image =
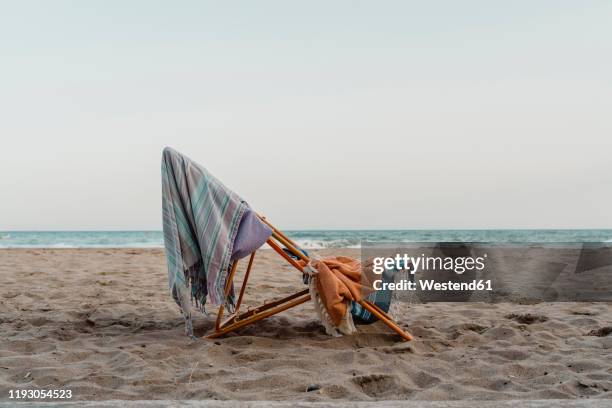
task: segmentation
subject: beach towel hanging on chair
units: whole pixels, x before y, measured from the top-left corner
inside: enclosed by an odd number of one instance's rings
[[[234,299],[233,289],[228,297],[223,296],[228,271],[233,261],[254,251],[266,242],[271,233],[271,229],[260,221],[244,200],[227,188],[203,167],[171,148],[165,148],[162,157],[162,196],[164,240],[168,269],[168,281],[171,293],[181,310],[186,322],[186,334],[193,335],[191,308],[192,304],[203,312],[207,297],[213,305],[225,304],[231,311]],[[248,229],[248,233],[240,234],[243,239],[237,239],[240,230]]]

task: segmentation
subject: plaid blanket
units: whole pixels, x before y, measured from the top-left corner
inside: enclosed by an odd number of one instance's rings
[[[181,309],[186,322],[186,333],[193,336],[191,316],[191,303],[203,311],[207,295],[212,304],[220,304],[225,301],[224,290],[235,238],[242,218],[248,208],[247,203],[225,186],[201,166],[171,148],[165,148],[162,157],[162,195],[164,240],[168,269],[169,286],[173,297]],[[230,299],[230,305],[233,300],[233,295]]]

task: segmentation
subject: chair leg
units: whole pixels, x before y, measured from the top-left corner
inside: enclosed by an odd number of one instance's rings
[[[308,290],[306,290],[268,304],[265,304],[257,308],[247,312],[235,318],[233,323],[230,323],[214,331],[214,332],[207,336],[207,338],[216,338],[242,327],[253,323],[296,306],[297,306],[310,300],[310,294],[308,294]]]
[[[245,274],[241,287],[239,295],[233,313],[228,316],[226,320],[220,323],[224,308],[220,307],[217,317],[216,325],[215,326],[216,330],[227,325],[229,323],[234,320],[237,315],[238,317],[239,311],[246,288],[252,267],[256,251],[251,254]],[[233,281],[233,275],[231,272],[228,280],[230,277]],[[226,292],[229,294],[229,291]]]
[[[368,301],[359,301],[359,304],[373,314],[382,322],[402,337],[406,341],[411,341],[413,338],[409,333],[405,331],[400,327],[383,311],[376,305]]]
[[[230,272],[227,278],[226,285],[224,292],[225,299],[227,299],[230,292],[232,286],[233,280],[238,264],[238,259],[233,264]],[[218,330],[221,324],[221,320],[224,312],[224,304],[222,303],[219,308],[215,325],[215,329]]]
[[[245,274],[236,306],[236,313],[237,313],[239,309],[242,302],[242,299],[244,295],[252,266],[256,252],[255,250],[250,256],[247,268]]]

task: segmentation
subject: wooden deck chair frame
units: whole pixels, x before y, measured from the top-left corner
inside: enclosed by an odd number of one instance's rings
[[[309,301],[311,297],[308,289],[306,289],[281,299],[266,302],[262,305],[248,310],[240,315],[239,310],[244,296],[256,252],[255,250],[250,256],[242,285],[236,303],[234,312],[223,321],[224,305],[220,305],[215,324],[214,331],[205,337],[216,338],[263,319]],[[295,243],[272,225],[264,216],[257,216],[272,229],[272,233],[267,243],[270,247],[300,272],[304,272],[303,267],[283,250],[283,247],[300,259],[308,263],[309,259],[298,247]],[[398,334],[406,341],[412,340],[412,336],[397,325],[390,316],[376,305],[368,300],[362,300],[358,303],[375,316],[382,322]],[[224,293],[226,298],[230,292],[239,260],[235,260],[228,276]]]

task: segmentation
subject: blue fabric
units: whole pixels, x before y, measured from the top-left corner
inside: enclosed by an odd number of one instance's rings
[[[376,305],[386,313],[389,311],[392,299],[392,291],[388,289],[383,290],[378,290],[371,293],[365,298]],[[357,324],[370,324],[375,322],[379,319],[366,309],[356,302],[352,302],[351,314],[353,315],[354,321]],[[394,268],[392,269],[387,269],[383,272],[382,277],[383,283],[387,283],[394,282],[395,278],[395,274],[400,270]],[[399,267],[403,270],[404,266],[400,264]]]

